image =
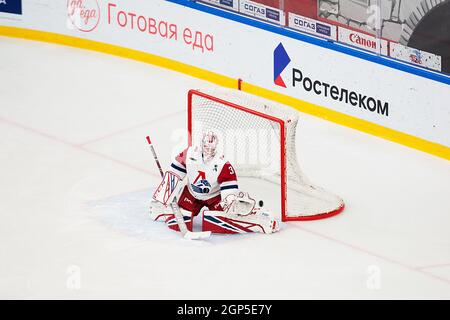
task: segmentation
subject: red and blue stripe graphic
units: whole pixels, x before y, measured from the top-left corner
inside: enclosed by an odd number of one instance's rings
[[[214,233],[221,234],[240,234],[258,232],[265,232],[263,227],[260,224],[232,219],[224,216],[211,215],[205,212],[203,218],[203,231],[210,231]]]
[[[286,85],[281,75],[283,71],[284,71],[291,61],[291,60],[284,47],[281,42],[276,48],[274,51],[274,83],[279,86],[286,88]]]

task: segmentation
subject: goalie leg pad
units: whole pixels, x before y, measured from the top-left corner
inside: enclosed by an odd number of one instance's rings
[[[210,231],[217,234],[239,234],[259,232],[268,234],[273,233],[279,230],[279,222],[273,217],[265,213],[244,216],[229,214],[222,211],[213,211],[205,210],[203,214],[203,220],[202,225],[203,231]]]
[[[178,232],[180,231],[177,221],[177,220],[174,214],[170,214],[165,221],[167,226],[171,229]],[[192,231],[192,225],[193,227],[192,218],[192,213],[188,211],[181,209],[182,215],[183,213],[183,218],[187,228],[190,231]]]
[[[172,209],[171,208],[166,206],[159,202],[152,200],[150,204],[150,218],[154,221],[165,222],[169,216],[173,215]]]

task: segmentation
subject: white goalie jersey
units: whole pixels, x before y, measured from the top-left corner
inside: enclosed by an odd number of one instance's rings
[[[211,160],[206,163],[203,160],[202,154],[200,148],[189,147],[177,156],[171,165],[171,169],[182,178],[187,178],[187,186],[191,194],[198,200],[208,200],[221,194],[222,200],[229,195],[235,193],[238,189],[237,177],[233,166],[227,161],[223,155],[216,155]]]

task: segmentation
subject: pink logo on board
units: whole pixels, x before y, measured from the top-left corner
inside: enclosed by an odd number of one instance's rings
[[[90,32],[96,29],[100,21],[100,8],[97,0],[68,0],[67,4],[68,16],[71,24],[75,27],[80,31],[85,32]]]

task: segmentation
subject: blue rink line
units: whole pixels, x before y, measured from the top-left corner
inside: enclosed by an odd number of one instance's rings
[[[389,67],[394,69],[412,74],[435,81],[450,85],[450,76],[430,71],[399,62],[386,57],[374,55],[366,52],[357,50],[332,41],[324,40],[305,34],[293,31],[274,25],[260,21],[241,15],[235,13],[192,1],[186,0],[166,0],[166,1],[177,4],[220,17],[238,22],[247,25],[281,35],[290,38],[309,43],[317,46],[335,51],[368,61]]]

